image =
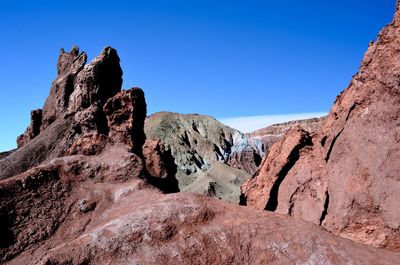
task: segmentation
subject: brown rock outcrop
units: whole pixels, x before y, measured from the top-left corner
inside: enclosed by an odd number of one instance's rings
[[[42,110],[40,109],[36,109],[38,110],[33,110],[31,113],[31,123],[24,134],[20,135],[17,139],[17,145],[19,149],[21,147],[34,138],[40,133],[42,122]]]
[[[166,193],[179,192],[179,187],[177,179],[176,180],[177,167],[172,156],[170,151],[165,149],[164,145],[160,141],[159,139],[146,139],[142,149],[146,172],[148,181],[155,186]]]
[[[146,105],[143,91],[139,88],[133,88],[127,91],[122,91],[107,101],[103,108],[105,115],[106,115],[109,129],[109,136],[114,142],[118,142],[126,144],[131,147],[133,152],[140,154],[145,140],[144,130],[143,132],[144,125],[144,121],[146,117]]]
[[[288,173],[298,160],[303,149],[312,145],[311,136],[299,126],[297,126],[287,133],[281,141],[274,145],[272,147],[268,154],[262,162],[259,170],[252,179],[245,182],[240,189],[245,196],[245,201],[240,202],[246,204],[254,206],[260,209],[275,211],[278,203],[278,193],[280,186]],[[244,199],[243,194],[241,199]]]
[[[137,88],[117,93],[104,104],[102,100],[89,101],[91,106],[82,105],[74,112],[68,112],[58,118],[20,149],[2,159],[10,161],[15,154],[26,159],[29,152],[40,153],[39,166],[23,165],[30,170],[14,176],[15,169],[3,168],[3,172],[11,177],[0,181],[0,263],[5,264],[169,264],[175,263],[190,264],[291,264],[296,263],[329,264],[398,264],[400,260],[399,254],[362,245],[330,234],[313,224],[283,216],[210,199],[199,195],[184,193],[164,195],[165,183],[153,181],[154,179],[167,180],[171,174],[167,158],[168,154],[158,142],[150,139],[142,149],[144,141],[143,125],[146,114],[146,105],[143,92]],[[76,95],[68,106],[79,106],[72,102],[88,102],[74,99],[86,98]],[[309,142],[299,136],[300,145],[294,141],[295,146],[302,146]],[[66,150],[55,155],[48,150]],[[49,142],[60,149],[49,148]],[[291,161],[291,154],[288,154],[287,163]]]
[[[300,157],[290,170],[283,176],[277,192],[276,212],[286,214],[319,224],[329,231],[344,237],[367,244],[400,252],[400,177],[400,136],[400,50],[400,11],[398,2],[393,22],[381,31],[376,42],[371,42],[363,60],[359,71],[353,78],[349,87],[338,96],[324,124],[312,138],[312,145],[300,152]],[[262,194],[270,194],[275,183],[271,188],[270,182],[274,180],[274,171],[268,174],[276,162],[270,154],[265,160],[258,176],[243,187],[243,200],[248,199],[247,204],[264,209],[268,207],[269,197]],[[276,145],[282,145],[291,139],[287,137]],[[288,146],[289,150],[295,150],[293,146]]]
[[[143,155],[145,159],[145,163],[148,173],[152,176],[160,178],[166,178],[170,173],[169,165],[167,165],[165,160],[163,157],[166,151],[163,145],[161,144],[159,139],[147,139],[143,147]]]
[[[17,139],[19,149],[0,161],[0,180],[20,173],[47,160],[66,155],[68,151],[72,153],[80,153],[75,149],[80,146],[84,149],[81,153],[86,154],[100,152],[104,142],[104,136],[108,135],[109,129],[103,107],[107,100],[115,95],[121,90],[122,78],[122,73],[117,52],[111,47],[104,48],[101,54],[94,59],[90,64],[85,65],[87,58],[85,52],[79,53],[79,48],[75,47],[68,53],[62,49],[59,56],[57,67],[58,73],[57,78],[53,81],[49,96],[46,100],[43,109],[35,110],[31,112],[31,124],[25,133]],[[137,123],[140,131],[144,128]],[[141,94],[136,91],[130,94]],[[144,135],[143,139],[138,142],[144,142]],[[93,140],[93,144],[87,142]]]
[[[31,124],[25,133],[18,138],[18,147],[20,148],[37,136],[48,127],[57,120],[63,119],[65,115],[71,115],[88,108],[97,104],[101,106],[110,98],[121,90],[122,80],[122,71],[119,62],[120,60],[116,51],[110,47],[105,47],[101,54],[94,59],[90,64],[86,65],[87,57],[86,52],[79,53],[79,47],[73,47],[70,52],[65,52],[62,48],[60,53],[57,66],[58,74],[52,85],[49,96],[46,100],[43,109],[33,111],[31,115]]]

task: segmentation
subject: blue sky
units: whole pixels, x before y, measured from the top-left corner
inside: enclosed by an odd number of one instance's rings
[[[102,1],[98,0],[76,1],[9,1],[0,1],[1,48],[0,81],[0,123],[0,151],[15,147],[15,137],[24,131],[29,122],[29,114],[32,109],[42,107],[56,73],[56,61],[60,47],[69,49],[76,44],[87,52],[90,60],[96,56],[104,46],[110,45],[118,50],[124,72],[124,88],[138,86],[144,89],[148,105],[148,114],[165,110],[183,113],[200,113],[222,118],[299,113],[327,112],[338,93],[347,87],[352,75],[356,73],[361,60],[370,40],[374,40],[382,27],[391,21],[396,0],[339,0],[335,1],[307,0],[270,1],[266,0],[216,1],[203,0],[133,1]]]

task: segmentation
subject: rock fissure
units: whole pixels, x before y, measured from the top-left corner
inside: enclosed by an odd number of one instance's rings
[[[322,226],[323,222],[325,219],[328,213],[329,203],[329,193],[327,190],[325,193],[325,197],[324,208],[321,215],[319,222],[319,225]]]
[[[337,140],[340,136],[346,127],[345,126],[350,117],[351,114],[358,104],[356,103],[354,103],[349,110],[347,116],[346,116],[344,124],[342,128],[337,135],[333,138],[328,150],[327,155],[326,153],[325,161],[328,162],[330,158],[332,152]],[[324,142],[323,147],[325,144],[326,138]]]
[[[269,194],[269,198],[267,203],[265,207],[265,210],[271,211],[275,211],[277,209],[278,203],[278,199],[279,189],[281,184],[289,172],[299,159],[300,157],[300,152],[304,147],[312,145],[312,141],[311,137],[307,134],[306,134],[305,138],[301,140],[301,142],[297,145],[294,148],[291,152],[287,159],[287,162],[278,173],[277,178],[272,187]]]

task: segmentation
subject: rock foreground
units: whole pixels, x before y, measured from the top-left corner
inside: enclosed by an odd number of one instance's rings
[[[161,139],[145,139],[146,102],[143,91],[139,87],[121,91],[122,73],[117,52],[109,46],[90,63],[86,65],[86,55],[75,48],[70,52],[61,51],[58,63],[58,74],[43,109],[33,111],[31,124],[25,133],[17,139],[19,148],[0,157],[0,263],[5,264],[236,264],[400,264],[400,254],[389,250],[399,251],[399,208],[399,163],[399,115],[400,53],[396,47],[400,47],[400,14],[398,9],[394,22],[382,31],[377,42],[371,45],[360,71],[348,89],[339,96],[324,125],[313,134],[300,127],[295,127],[273,146],[262,162],[255,177],[243,185],[242,202],[256,207],[240,206],[191,193],[169,193],[178,191],[178,181],[175,177],[180,165],[175,165],[171,150],[164,146]],[[183,140],[197,145],[186,136]],[[211,168],[216,169],[225,163],[221,163]]]
[[[338,96],[326,120],[315,134],[311,134],[298,127],[289,132],[282,140],[273,146],[271,152],[264,159],[255,177],[242,186],[242,203],[258,208],[285,214],[317,224],[337,235],[370,245],[400,252],[400,94],[400,15],[399,4],[397,4],[396,14],[392,23],[381,31],[376,42],[371,42],[363,60],[359,71],[353,78],[349,87]]]

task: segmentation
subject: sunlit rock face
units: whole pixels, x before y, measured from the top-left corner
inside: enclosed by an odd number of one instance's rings
[[[325,122],[307,142],[299,147],[298,134],[294,132],[277,143],[272,149],[280,147],[285,153],[270,153],[264,160],[257,176],[242,186],[242,203],[288,215],[301,219],[311,221],[340,236],[371,245],[400,252],[400,208],[398,207],[400,199],[400,137],[400,52],[398,48],[400,44],[400,12],[397,4],[396,14],[392,23],[383,29],[375,42],[371,42],[362,62],[359,72],[354,76],[348,88],[338,96]]]

